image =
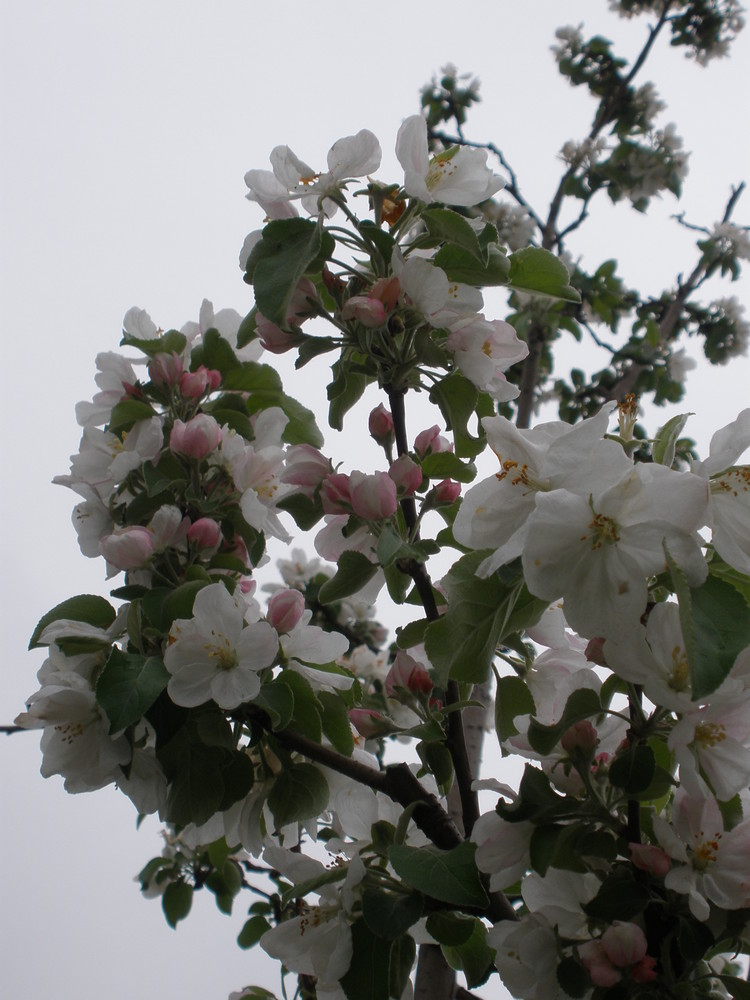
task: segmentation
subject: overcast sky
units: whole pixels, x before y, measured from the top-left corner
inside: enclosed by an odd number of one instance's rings
[[[196,318],[203,297],[246,314],[252,303],[236,262],[243,237],[261,223],[258,209],[244,200],[244,172],[266,166],[269,150],[283,142],[312,165],[322,164],[333,140],[367,126],[380,137],[385,155],[379,178],[400,180],[392,144],[402,118],[417,111],[419,87],[447,60],[481,76],[484,101],[470,119],[467,134],[499,143],[517,172],[527,198],[543,212],[560,174],[557,152],[565,140],[585,135],[593,103],[559,79],[549,48],[557,25],[586,21],[586,29],[621,41],[626,55],[634,54],[646,35],[644,21],[619,21],[601,0],[541,0],[449,3],[441,0],[360,4],[150,0],[1,0],[0,69],[2,76],[2,266],[5,417],[3,632],[6,644],[0,722],[10,723],[35,687],[41,654],[26,654],[27,639],[40,615],[74,593],[107,592],[102,562],[82,558],[69,520],[74,494],[49,484],[79,446],[74,403],[92,396],[95,353],[118,348],[122,316],[131,305],[142,306],[164,328]],[[142,900],[132,878],[159,847],[156,822],[136,830],[132,804],[111,787],[94,795],[68,796],[59,778],[42,781],[36,733],[1,739],[2,823],[0,990],[9,998],[219,1000],[249,981],[277,988],[274,970],[233,944],[244,919],[241,902],[231,919],[219,914],[207,893],[199,893],[192,916],[174,932],[167,928],[158,902]],[[653,79],[692,156],[683,207],[690,222],[709,225],[721,217],[731,186],[750,174],[747,127],[741,112],[749,82],[750,36],[744,35],[729,59],[702,69],[665,45],[643,79]],[[618,255],[625,280],[646,292],[656,292],[696,262],[690,235],[668,220],[676,204],[666,199],[644,217],[606,206],[571,251],[591,264]],[[741,358],[720,370],[695,372],[687,408],[698,414],[687,430],[702,444],[747,403],[750,362]],[[736,293],[750,306],[747,281],[715,293]],[[746,195],[735,220],[750,221],[750,199]],[[345,457],[329,432],[328,454]]]

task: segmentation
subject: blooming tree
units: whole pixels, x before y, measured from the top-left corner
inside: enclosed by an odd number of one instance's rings
[[[564,173],[546,218],[527,203],[502,149],[466,140],[463,128],[477,89],[450,69],[423,93],[424,113],[405,118],[394,142],[403,177],[379,179],[380,143],[367,129],[333,143],[324,170],[310,166],[285,146],[271,151],[271,170],[250,169],[245,182],[266,221],[246,238],[239,261],[256,303],[245,317],[203,302],[198,322],[165,331],[138,307],[125,314],[121,354],[98,355],[95,398],[77,406],[83,440],[62,483],[80,495],[72,517],[84,555],[104,558],[115,604],[94,594],[72,597],[42,617],[30,642],[48,653],[18,727],[42,730],[43,775],[60,774],[71,793],[117,784],[141,815],[157,813],[165,824],[165,850],[139,873],[144,895],[159,897],[170,926],[187,917],[195,891],[208,889],[224,913],[250,896],[240,947],[260,946],[294,977],[299,998],[370,1000],[465,997],[495,974],[520,998],[747,997],[748,987],[731,957],[750,950],[750,466],[738,464],[750,443],[750,408],[713,436],[708,457],[699,461],[680,415],[650,435],[638,422],[638,397],[675,402],[683,389],[682,337],[699,336],[709,361],[719,364],[744,349],[748,333],[731,299],[699,305],[696,292],[716,271],[734,278],[749,251],[747,231],[730,220],[741,190],[733,191],[720,223],[699,230],[696,268],[656,300],[624,287],[611,260],[589,274],[566,253],[599,191],[642,210],[663,190],[678,195],[687,165],[675,129],[653,124],[661,107],[652,85],[633,82],[662,33],[702,63],[723,52],[741,23],[733,0],[618,2],[620,13],[652,17],[643,50],[629,68],[604,39],[562,29],[555,49],[561,72],[598,101],[590,133],[563,148]],[[298,370],[329,354],[328,424],[340,430],[369,386],[383,393],[367,424],[383,455],[378,469],[349,469],[327,454],[314,414],[285,391],[271,356],[295,351]],[[632,328],[600,372],[552,379],[554,343],[564,333],[602,343],[597,326],[616,336],[629,319]],[[269,537],[292,543],[291,527],[314,532],[315,559],[293,547],[269,593],[257,584]],[[526,764],[517,789],[478,764],[484,730]],[[373,611],[376,598],[415,609],[392,641]],[[507,289],[511,313],[505,320],[486,317],[482,289]],[[427,397],[434,423],[407,427],[407,401]],[[530,423],[542,400],[558,401],[560,419]],[[247,986],[232,997],[273,997],[264,987]]]

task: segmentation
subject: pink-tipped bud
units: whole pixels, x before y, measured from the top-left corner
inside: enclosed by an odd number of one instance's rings
[[[422,431],[416,436],[414,449],[420,459],[429,454],[448,451],[452,451],[452,445],[448,440],[440,434],[440,430],[437,425],[433,425],[432,427]]]
[[[392,312],[398,304],[402,291],[399,279],[395,276],[378,279],[371,287],[368,293],[369,297],[380,300],[388,313]]]
[[[348,299],[342,308],[341,316],[344,321],[356,320],[368,329],[373,329],[383,326],[386,320],[386,311],[384,305],[379,299],[358,295]]]
[[[216,550],[221,542],[222,536],[221,528],[218,522],[210,518],[203,517],[196,520],[190,527],[188,533],[188,539],[200,549]]]
[[[332,473],[324,478],[321,485],[321,497],[323,509],[326,514],[350,513],[351,509],[350,476],[342,473]]]
[[[371,411],[368,421],[368,425],[369,433],[378,444],[386,448],[392,446],[394,439],[394,426],[392,414],[381,403]]]
[[[581,961],[589,975],[593,986],[609,987],[620,981],[622,977],[620,972],[613,966],[607,955],[601,940],[590,940],[578,946],[578,953]]]
[[[173,426],[170,437],[170,451],[196,459],[203,459],[217,449],[222,437],[222,431],[216,420],[210,415],[201,413],[192,418],[186,423],[176,420]]]
[[[414,694],[422,693],[427,694],[433,689],[434,684],[427,670],[404,650],[398,652],[385,679],[385,692],[388,697],[397,697],[399,689],[408,691]]]
[[[269,600],[268,604],[267,621],[280,633],[288,633],[300,622],[305,610],[305,600],[303,594],[295,589],[287,589],[276,592]]]
[[[350,477],[351,506],[355,514],[364,519],[373,521],[388,518],[396,512],[398,505],[396,484],[388,474],[383,472],[368,475],[358,472],[353,472]]]
[[[177,383],[183,373],[183,363],[178,353],[172,352],[171,354],[159,353],[153,356],[148,363],[148,371],[151,382],[157,386],[167,385],[171,386]]]
[[[643,984],[654,980],[659,977],[656,969],[657,961],[653,956],[646,954],[641,960],[633,965],[630,970],[630,976],[636,983]]]
[[[418,489],[422,482],[423,477],[421,466],[416,463],[407,455],[402,455],[390,465],[388,475],[395,482],[399,495],[411,495]]]
[[[128,570],[144,566],[151,558],[154,552],[154,543],[152,534],[147,528],[140,526],[131,526],[118,529],[114,532],[102,538],[99,543],[99,551],[108,563],[120,570]]]
[[[431,492],[434,504],[449,505],[455,502],[461,494],[461,484],[450,479],[446,479],[437,484]]]
[[[221,384],[221,374],[218,370],[208,369],[202,365],[193,372],[184,372],[178,381],[181,394],[186,398],[195,399],[201,398],[205,393],[213,391]]]
[[[352,724],[360,735],[367,739],[385,735],[393,731],[393,726],[387,718],[377,711],[366,709],[351,709],[348,714]]]
[[[624,968],[637,963],[645,956],[648,946],[646,938],[642,929],[634,923],[615,921],[604,933],[600,939],[610,962],[618,968]]]
[[[599,742],[597,730],[587,719],[572,724],[563,734],[560,740],[563,749],[569,756],[578,753],[588,756],[592,754]]]
[[[633,866],[658,878],[665,877],[671,867],[671,858],[665,851],[654,845],[631,842],[629,844]]]
[[[281,482],[296,486],[299,492],[311,498],[323,481],[331,472],[331,463],[320,451],[308,444],[301,444],[290,447],[287,451],[284,471],[281,476]]]
[[[265,350],[275,354],[283,354],[297,347],[300,342],[300,335],[283,330],[260,313],[256,313],[256,329],[260,343]]]

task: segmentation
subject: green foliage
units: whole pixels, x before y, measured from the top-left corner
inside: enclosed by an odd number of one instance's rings
[[[431,898],[459,906],[486,907],[489,902],[481,883],[474,859],[476,844],[466,842],[448,851],[432,847],[414,848],[396,844],[388,850],[389,861],[396,873],[407,885]]]
[[[166,687],[169,679],[169,674],[160,658],[124,653],[114,647],[96,683],[96,699],[104,710],[110,722],[110,732],[116,733],[139,721]]]
[[[378,571],[378,567],[361,553],[351,550],[346,550],[340,557],[335,575],[320,588],[319,599],[322,604],[329,604],[339,601],[360,591]]]
[[[48,644],[40,642],[42,634],[47,626],[58,620],[69,620],[85,623],[99,629],[106,630],[114,623],[116,612],[106,599],[96,595],[80,595],[61,602],[43,616],[36,625],[29,642],[29,650]],[[74,640],[83,643],[87,649],[106,648],[109,644],[108,640],[88,639]]]
[[[268,798],[268,805],[273,815],[277,830],[293,822],[298,822],[318,816],[325,808],[328,802],[329,791],[327,782],[321,771],[312,764],[301,763],[287,765],[277,776]]]

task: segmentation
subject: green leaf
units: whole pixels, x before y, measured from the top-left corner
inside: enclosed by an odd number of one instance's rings
[[[287,765],[278,775],[268,798],[268,805],[274,817],[276,828],[280,829],[292,822],[298,822],[318,816],[328,805],[329,791],[327,782],[321,771],[310,763]]]
[[[448,478],[464,483],[472,482],[475,478],[477,473],[476,466],[471,462],[462,462],[457,456],[450,452],[439,452],[426,455],[421,464],[423,475],[428,478],[442,480]]]
[[[453,566],[442,582],[448,599],[448,610],[440,619],[427,627],[425,641],[426,651],[443,685],[450,678],[469,683],[483,683],[489,675],[491,663],[497,646],[505,634],[518,628],[517,624],[508,626],[514,608],[519,599],[529,597],[521,574],[502,570],[487,578],[476,577],[477,568],[487,555],[488,551],[477,551],[461,557]],[[537,619],[548,604],[533,597],[533,607],[539,607]]]
[[[276,505],[278,509],[284,510],[291,514],[299,528],[304,531],[309,530],[317,524],[323,516],[322,505],[301,493],[293,493],[283,499]]]
[[[354,742],[346,704],[338,694],[328,691],[320,691],[317,696],[322,708],[321,722],[323,732],[337,751],[347,757],[352,755],[354,747]]]
[[[143,598],[142,603],[143,610],[149,620],[159,631],[168,632],[174,620],[192,618],[193,605],[198,592],[208,585],[208,581],[201,579],[185,582],[172,590],[165,588],[154,588]]]
[[[117,733],[140,720],[167,685],[170,675],[160,658],[124,653],[114,647],[96,683],[96,699],[105,712],[110,722],[110,733]]]
[[[397,629],[397,646],[401,649],[408,649],[423,642],[425,633],[427,628],[430,623],[429,619],[424,618],[409,623]]]
[[[508,284],[515,290],[576,303],[581,301],[579,292],[569,284],[569,275],[567,269],[559,257],[543,249],[534,247],[527,247],[509,255],[510,269]]]
[[[373,888],[365,888],[362,897],[362,915],[369,929],[378,937],[387,941],[392,941],[402,936],[421,917],[423,905],[421,895],[415,893],[407,894],[387,892]]]
[[[129,431],[136,422],[149,419],[157,414],[150,404],[141,400],[129,398],[116,403],[112,409],[106,429],[112,434],[119,435],[124,431]]]
[[[191,370],[195,371],[200,365],[204,365],[208,368],[218,370],[222,376],[224,388],[229,388],[228,380],[232,372],[241,367],[241,363],[237,357],[230,343],[214,328],[210,328],[204,334],[191,353]]]
[[[480,985],[485,982],[493,969],[495,952],[487,943],[487,927],[476,917],[473,921],[474,926],[470,938],[465,942],[456,946],[443,945],[442,950],[445,958],[449,965],[458,971],[462,971],[470,989]]]
[[[363,919],[355,921],[351,928],[353,952],[349,969],[340,981],[340,985],[349,1000],[388,1000],[390,992],[390,964],[391,944],[374,935]]]
[[[121,346],[133,346],[149,357],[153,357],[160,353],[170,354],[174,352],[181,355],[187,345],[187,339],[185,335],[175,330],[170,330],[158,337],[145,339],[132,337],[124,333],[121,342]]]
[[[45,628],[54,621],[63,620],[70,620],[84,622],[102,630],[108,629],[114,621],[116,616],[115,610],[107,600],[97,595],[80,595],[61,602],[42,617],[37,624],[32,634],[29,644],[28,649],[38,648],[47,643],[38,642]]]
[[[417,747],[418,754],[424,765],[433,775],[442,793],[447,794],[453,781],[454,772],[452,756],[445,743],[441,740],[421,742]]]
[[[692,610],[689,622],[692,640],[693,663],[687,657],[691,667],[693,699],[698,700],[703,699],[717,689],[728,675],[738,654],[750,644],[750,611],[741,594],[730,584],[710,574],[705,583],[700,588],[690,590]],[[680,614],[684,637],[685,627]]]
[[[525,682],[519,676],[511,675],[502,677],[497,677],[494,709],[496,733],[500,743],[517,734],[519,730],[515,727],[514,720],[518,715],[533,715],[536,709],[533,697]]]
[[[598,693],[590,689],[582,688],[572,692],[567,701],[562,715],[556,724],[548,726],[542,725],[532,718],[527,733],[527,737],[532,748],[542,754],[547,754],[552,750],[566,730],[575,723],[592,717],[601,713],[602,709]]]
[[[331,427],[339,431],[343,430],[343,418],[350,409],[361,397],[372,378],[364,374],[351,371],[349,367],[356,356],[350,351],[344,350],[341,358],[332,364],[333,379],[327,388],[327,397],[330,403],[328,420]]]
[[[566,995],[572,998],[582,998],[589,993],[591,985],[590,977],[584,967],[573,957],[569,956],[561,961],[557,968],[557,980]]]
[[[474,385],[458,371],[454,371],[432,387],[429,394],[430,400],[440,408],[449,430],[453,430],[456,455],[460,457],[473,458],[484,449],[486,441],[484,432],[480,425],[478,437],[474,437],[468,430],[468,422],[474,415],[485,416],[492,414],[495,409],[487,394],[480,394]]]
[[[340,346],[339,342],[330,337],[305,336],[298,350],[298,357],[295,363],[295,369],[300,369],[316,357],[336,349]]]
[[[307,219],[293,218],[272,221],[263,230],[261,239],[252,250],[246,266],[246,275],[253,283],[257,309],[269,320],[282,328],[286,327],[287,306],[299,281],[313,262],[320,259],[321,266],[334,250],[335,240],[317,223]]]
[[[320,742],[322,734],[322,728],[321,719],[322,707],[309,681],[300,673],[291,669],[286,669],[281,672],[276,679],[278,683],[286,685],[292,692],[294,699],[294,706],[290,725],[303,735],[316,742]]]
[[[409,935],[404,935],[392,943],[390,954],[390,965],[389,988],[390,996],[399,1000],[405,992],[412,968],[416,958],[416,945],[414,939]]]
[[[652,455],[654,462],[671,467],[674,461],[677,442],[690,414],[677,414],[659,429],[653,442]]]
[[[582,908],[587,915],[595,919],[610,923],[615,920],[629,920],[642,912],[650,901],[649,889],[639,881],[629,865],[624,865],[614,869],[603,882],[596,896],[588,904],[582,904]]]
[[[714,551],[711,559],[708,565],[710,575],[718,577],[731,585],[741,594],[748,605],[750,605],[750,577],[730,566]]]
[[[617,754],[610,766],[608,774],[609,781],[629,795],[635,795],[648,789],[652,782],[654,776],[656,765],[654,752],[649,746],[636,744]]]
[[[474,930],[475,919],[457,913],[445,911],[438,911],[429,915],[426,922],[426,930],[440,945],[458,946],[468,941]]]
[[[455,211],[445,208],[431,208],[422,211],[421,218],[431,236],[442,241],[460,247],[465,250],[482,266],[486,266],[486,259],[481,247],[476,233],[466,218]]]
[[[363,554],[352,550],[347,550],[341,554],[335,575],[324,584],[320,589],[318,597],[321,604],[329,604],[339,601],[360,591],[378,571],[378,566],[374,564]]]
[[[311,893],[318,893],[323,886],[344,880],[349,868],[345,865],[336,865],[321,872],[321,873],[285,889],[281,897],[282,907],[287,906],[292,900],[301,899]]]
[[[165,771],[169,784],[165,820],[180,826],[193,822],[197,825],[204,823],[219,810],[224,794],[222,769],[227,760],[227,751],[222,748],[206,746],[200,742],[190,725],[185,725],[161,751],[157,750],[157,756]]]
[[[450,281],[463,283],[478,287],[485,287],[507,285],[510,271],[509,259],[495,244],[489,243],[486,249],[486,263],[477,260],[473,254],[464,248],[454,245],[446,245],[439,250],[434,259],[434,264],[445,272]]]
[[[254,946],[260,939],[266,931],[271,929],[271,926],[263,916],[255,915],[247,920],[243,926],[237,938],[237,943],[241,949],[248,949]]]
[[[388,852],[390,862],[397,874],[406,884],[432,898],[460,906],[474,906],[483,908],[488,905],[488,899],[480,880],[474,859],[476,844],[465,842],[448,851],[432,847],[415,848],[399,845],[392,846]]]
[[[248,411],[254,413],[260,410],[275,407],[280,407],[287,417],[288,422],[282,433],[283,440],[289,444],[309,444],[317,448],[323,447],[324,439],[322,433],[318,427],[313,412],[293,398],[280,391],[272,392],[257,392],[251,396],[247,403]]]
[[[530,820],[538,823],[550,818],[555,818],[577,811],[579,807],[577,800],[568,798],[555,792],[546,774],[538,768],[526,763],[519,788],[517,801],[510,805],[499,799],[495,809],[501,817],[511,822]]]
[[[169,926],[175,928],[178,922],[186,917],[191,909],[193,893],[193,887],[182,880],[175,882],[171,882],[166,888],[162,898],[162,908]]]
[[[286,728],[290,723],[294,709],[294,696],[289,686],[281,681],[274,680],[263,684],[254,702],[267,713],[270,719],[273,730],[280,730]]]

